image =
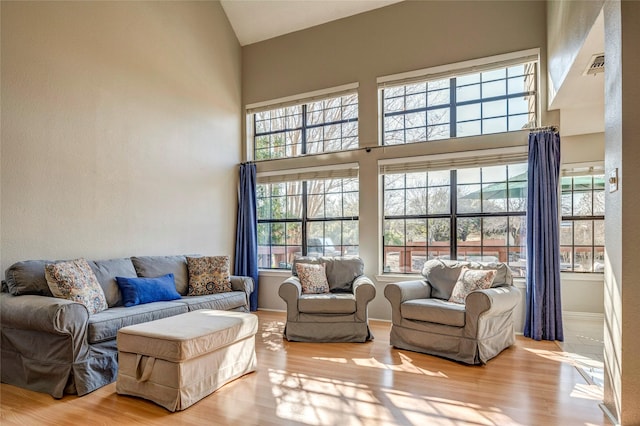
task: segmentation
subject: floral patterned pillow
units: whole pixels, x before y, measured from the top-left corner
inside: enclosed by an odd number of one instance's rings
[[[108,308],[106,298],[97,278],[88,263],[85,259],[78,259],[69,261],[45,265],[45,277],[49,288],[54,297],[70,300],[82,304],[87,307],[90,314],[94,314]]]
[[[300,280],[303,294],[314,294],[329,293],[329,286],[326,275],[326,268],[324,264],[312,264],[296,263],[296,272]]]
[[[230,279],[230,263],[229,256],[207,256],[203,257],[187,257],[187,262],[189,278],[188,289],[188,296],[195,296],[219,293],[232,291]]]
[[[468,294],[475,290],[490,288],[493,282],[497,272],[498,271],[493,269],[485,270],[480,270],[470,269],[465,266],[461,270],[459,277],[454,287],[449,301],[463,305]]]

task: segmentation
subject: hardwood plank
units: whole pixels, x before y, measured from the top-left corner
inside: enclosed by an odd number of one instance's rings
[[[328,425],[611,425],[598,406],[598,393],[588,385],[554,342],[537,342],[518,336],[517,343],[484,366],[468,366],[428,355],[394,349],[389,346],[389,322],[370,321],[376,340],[365,344],[331,343],[318,344],[288,342],[282,338],[285,317],[284,313],[260,311],[257,340],[258,371],[230,383],[183,412],[171,413],[151,402],[115,394],[115,383],[82,397],[68,395],[58,401],[45,394],[29,391],[6,384],[0,384],[0,424],[5,425],[129,424],[134,425],[284,425],[293,424]]]

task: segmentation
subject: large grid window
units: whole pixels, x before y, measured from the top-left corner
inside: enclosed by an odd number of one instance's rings
[[[383,145],[393,145],[436,140],[441,139],[515,131],[534,125],[536,121],[536,63],[532,62],[504,68],[434,80],[383,88],[381,92],[383,113]]]
[[[527,182],[527,164],[512,164],[514,165],[470,168],[455,170],[386,174],[383,178],[383,205],[384,216],[383,227],[384,273],[419,273],[426,260],[437,258],[482,261],[486,262],[497,261],[508,263],[515,273],[524,276],[525,266],[525,242]]]
[[[261,160],[294,157],[301,155],[345,150],[358,148],[358,96],[356,92],[346,95],[259,112],[253,113],[254,159]]]
[[[290,182],[261,184],[257,186],[258,230],[258,267],[265,269],[290,269],[293,259],[297,256],[337,256],[358,254],[358,223],[359,187],[357,178],[339,178],[296,181]]]
[[[604,212],[605,184],[604,175],[574,176],[565,176],[561,178],[562,198],[562,219],[560,229],[561,270],[577,272],[604,272]]]

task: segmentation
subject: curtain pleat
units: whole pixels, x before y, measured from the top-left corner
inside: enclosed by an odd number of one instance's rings
[[[254,289],[250,296],[250,311],[256,311],[258,307],[258,271],[257,238],[256,170],[256,165],[252,163],[240,164],[240,179],[238,195],[237,229],[236,236],[234,275],[247,276],[252,278],[254,282]]]
[[[537,340],[563,340],[562,312],[561,307],[558,188],[560,165],[560,137],[557,131],[547,130],[529,133],[528,171],[527,230],[527,274],[526,313],[524,335]]]

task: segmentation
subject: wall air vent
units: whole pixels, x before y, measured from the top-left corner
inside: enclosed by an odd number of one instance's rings
[[[605,58],[604,54],[597,54],[592,56],[583,74],[584,75],[595,75],[604,72],[605,62]]]

